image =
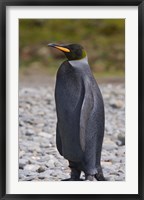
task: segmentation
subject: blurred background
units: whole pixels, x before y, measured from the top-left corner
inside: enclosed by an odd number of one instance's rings
[[[41,75],[46,74],[50,76],[54,76],[58,68],[62,61],[64,61],[65,57],[63,53],[52,48],[47,47],[47,43],[78,43],[84,46],[87,52],[89,60],[90,65],[93,72],[96,77],[124,77],[125,59],[125,19],[19,19],[19,44],[20,60],[19,64],[20,68],[20,77],[37,74]]]

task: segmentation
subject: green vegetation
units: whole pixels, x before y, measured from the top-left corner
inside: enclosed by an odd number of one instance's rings
[[[87,51],[89,62],[92,67],[93,72],[106,75],[107,74],[124,74],[124,69],[125,63],[124,59],[125,39],[125,23],[124,19],[19,19],[19,33],[20,55],[20,67],[30,67],[36,65],[40,67],[47,67],[50,73],[55,73],[58,67],[62,60],[64,60],[64,55],[60,52],[54,49],[46,47],[48,43],[79,43],[83,45]]]

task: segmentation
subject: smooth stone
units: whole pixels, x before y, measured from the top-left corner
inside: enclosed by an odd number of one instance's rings
[[[47,164],[48,167],[50,168],[54,168],[55,166],[54,161],[53,160],[49,160]]]
[[[119,147],[115,144],[115,143],[111,141],[108,141],[103,144],[103,149],[105,149],[109,151],[115,149]]]
[[[25,155],[25,151],[21,150],[20,152],[19,150],[19,158],[23,157]]]
[[[41,173],[45,171],[46,169],[46,167],[42,166],[40,167],[36,170],[38,173]]]
[[[25,176],[24,181],[31,181],[35,179],[37,177],[35,176],[28,176],[30,177],[26,177]]]
[[[125,135],[121,133],[121,134],[118,135],[118,139],[121,143],[122,144],[118,146],[121,146],[125,145]]]
[[[110,106],[113,108],[122,108],[124,104],[122,104],[124,103],[120,100],[115,101],[117,100],[111,100],[110,102]]]
[[[22,169],[23,169],[26,164],[28,164],[28,160],[23,158],[21,159],[19,159],[19,168]]]
[[[53,174],[53,170],[47,169],[47,170],[43,172],[38,175],[39,178],[44,178],[42,179],[47,178],[48,178],[52,175],[50,174]]]
[[[38,170],[40,166],[38,165],[31,164],[27,164],[24,168],[24,170],[33,171],[37,171]]]
[[[40,131],[39,136],[47,138],[51,138],[51,136],[46,132],[41,132]]]
[[[28,129],[25,134],[27,136],[35,135],[33,134],[35,133],[34,130],[30,129]]]
[[[19,171],[19,179],[23,179],[27,177],[21,172],[22,173],[20,173]]]

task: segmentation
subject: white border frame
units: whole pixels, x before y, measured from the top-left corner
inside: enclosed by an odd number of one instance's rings
[[[8,6],[6,9],[6,46],[7,52],[6,57],[7,63],[6,67],[7,93],[7,100],[6,104],[7,110],[7,123],[6,144],[7,148],[6,153],[6,184],[7,182],[6,191],[7,194],[138,194],[138,6],[89,6],[85,7],[83,6],[79,7],[75,6],[41,6],[37,7],[33,6]],[[69,182],[19,182],[18,179],[18,79],[19,57],[18,51],[19,47],[19,31],[18,20],[21,18],[93,18],[125,18],[126,31],[125,34],[126,38],[125,49],[125,59],[126,57],[125,66],[126,66],[125,70],[126,98],[126,181],[122,182]]]

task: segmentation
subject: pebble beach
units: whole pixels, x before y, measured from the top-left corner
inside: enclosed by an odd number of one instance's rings
[[[21,84],[19,88],[19,181],[60,181],[69,178],[70,170],[68,166],[68,162],[61,156],[57,150],[56,145],[56,122],[57,122],[55,105],[54,96],[54,80],[52,84],[45,84],[41,85],[29,84]],[[99,85],[103,96],[105,108],[105,132],[102,151],[101,163],[103,170],[104,175],[107,181],[125,181],[125,87],[123,83],[100,83]],[[84,174],[82,173],[80,178],[84,179]]]

